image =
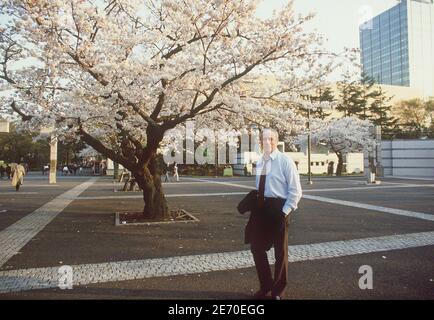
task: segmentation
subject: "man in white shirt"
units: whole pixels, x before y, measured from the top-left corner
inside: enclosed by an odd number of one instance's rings
[[[256,187],[258,191],[258,209],[256,213],[256,234],[252,234],[251,248],[260,284],[260,289],[254,297],[263,300],[270,292],[273,299],[280,300],[284,293],[287,281],[288,263],[288,229],[291,212],[296,210],[302,193],[299,175],[294,161],[277,149],[278,133],[270,129],[264,129],[262,136],[263,156],[257,161],[256,180]],[[273,280],[270,267],[266,252],[274,246],[276,262],[275,267],[274,278]]]

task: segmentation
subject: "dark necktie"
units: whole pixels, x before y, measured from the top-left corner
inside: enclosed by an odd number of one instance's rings
[[[259,184],[258,197],[258,204],[259,208],[264,208],[265,198],[264,194],[265,190],[266,174],[267,170],[266,169],[269,159],[267,160],[264,159],[264,164],[261,172]]]

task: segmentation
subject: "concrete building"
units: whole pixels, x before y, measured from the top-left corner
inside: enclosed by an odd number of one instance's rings
[[[365,73],[373,77],[380,84],[395,86],[410,87],[422,91],[424,97],[434,97],[434,0],[402,0],[399,4],[380,14],[360,26],[360,36],[361,62]]]
[[[336,154],[320,148],[316,146],[312,146],[311,161],[311,174],[327,174],[327,169],[330,162],[334,162],[333,173],[336,173],[338,159]],[[259,154],[255,152],[246,152],[237,154],[237,164],[233,165],[233,169],[234,175],[256,174],[254,165],[259,158]],[[364,168],[364,157],[363,153],[349,153],[344,156],[344,173],[354,173],[358,174],[363,172]],[[284,146],[284,142],[278,142],[278,149],[292,159],[296,163],[299,174],[308,174],[308,157],[307,150],[303,150],[302,152],[285,152]]]
[[[417,177],[422,177],[432,179],[434,178],[434,140],[425,139],[427,140],[401,140],[381,141],[381,152],[382,164],[385,176],[393,176],[398,177],[402,176]],[[367,170],[367,159],[365,159],[365,170]]]

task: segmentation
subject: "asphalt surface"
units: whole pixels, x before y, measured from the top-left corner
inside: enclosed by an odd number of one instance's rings
[[[183,208],[200,220],[195,223],[180,223],[154,226],[114,226],[115,212],[142,210],[143,204],[140,192],[113,192],[121,187],[108,177],[101,177],[74,200],[15,255],[0,267],[0,271],[134,260],[250,250],[243,242],[245,225],[249,216],[237,214],[236,205],[255,183],[252,177],[215,178],[209,177],[182,177],[180,182],[165,183],[164,187],[170,208]],[[290,262],[287,299],[434,299],[434,245],[306,261]],[[0,299],[248,299],[258,287],[255,267],[192,274],[121,281],[115,281],[75,286],[71,291],[57,288],[0,293]],[[298,210],[292,216],[289,232],[289,246],[368,238],[434,231],[434,221],[307,199],[301,199]],[[302,177],[303,194],[434,215],[434,180],[417,180],[382,178],[382,185],[366,186],[363,177],[314,177],[314,185],[307,185]],[[0,181],[0,232],[68,190],[86,181],[90,177],[59,177],[57,185],[48,185],[46,177],[35,174],[26,177],[24,187],[16,193],[8,181]],[[363,290],[359,288],[359,268],[363,265],[370,265],[373,271],[373,289]],[[200,195],[213,193],[228,193],[224,195]]]

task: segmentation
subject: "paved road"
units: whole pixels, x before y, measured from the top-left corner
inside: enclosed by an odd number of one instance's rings
[[[169,206],[183,208],[198,218],[200,222],[141,227],[135,226],[114,227],[114,213],[129,210],[141,210],[143,205],[140,193],[113,192],[117,187],[110,178],[60,177],[56,185],[47,185],[45,176],[33,175],[28,177],[21,192],[15,193],[6,181],[0,181],[0,299],[41,298],[98,298],[239,299],[247,299],[257,288],[257,279],[249,248],[243,242],[243,230],[248,217],[237,214],[235,208],[245,193],[254,187],[254,179],[245,177],[217,178],[181,177],[181,183],[164,183]],[[314,178],[314,184],[309,186],[302,181],[304,193],[299,209],[292,217],[289,242],[290,262],[288,299],[434,299],[434,181],[384,178],[381,185],[367,186],[361,177]],[[360,290],[359,285],[359,267],[368,265],[373,270],[373,289]],[[73,290],[59,289],[59,267],[72,266]]]

